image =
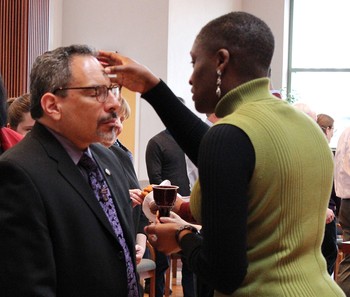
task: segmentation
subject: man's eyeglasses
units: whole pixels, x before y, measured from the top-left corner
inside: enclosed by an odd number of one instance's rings
[[[95,97],[98,102],[103,103],[105,102],[108,96],[108,93],[111,91],[114,96],[119,100],[120,100],[121,92],[121,88],[118,84],[113,84],[109,86],[108,87],[104,85],[97,86],[83,87],[69,87],[63,88],[65,87],[60,87],[54,90],[53,93],[54,94],[59,91],[70,90],[95,90],[95,94],[90,95]]]

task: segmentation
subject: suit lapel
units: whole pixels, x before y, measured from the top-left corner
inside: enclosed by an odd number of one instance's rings
[[[76,165],[72,161],[73,167],[67,165],[63,162],[59,162],[58,166],[58,170],[62,176],[66,179],[79,194],[82,199],[83,199],[105,228],[115,237],[114,231],[107,218],[97,199],[96,198],[94,193],[81,173]]]
[[[80,198],[84,200],[88,206],[101,223],[113,236],[116,240],[114,232],[104,212],[96,198],[91,188],[87,184],[87,182],[78,168],[74,163],[71,158],[56,138],[44,127],[41,124],[37,123],[31,132],[31,137],[37,138],[37,139],[42,145],[46,151],[49,157],[57,163],[57,171],[74,189],[78,193]]]
[[[108,150],[103,154],[99,154],[95,153],[97,147],[90,147],[93,153],[95,159],[98,164],[105,179],[109,187],[111,193],[114,200],[119,221],[122,227],[124,236],[128,243],[129,247],[133,247],[134,240],[134,235],[132,231],[134,230],[133,226],[130,226],[130,223],[133,223],[132,218],[132,210],[130,200],[129,192],[127,187],[128,183],[121,165],[119,160]]]

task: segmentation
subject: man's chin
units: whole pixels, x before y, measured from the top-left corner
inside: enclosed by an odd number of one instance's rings
[[[112,145],[113,145],[116,140],[115,133],[115,131],[110,131],[106,132],[99,132],[98,134],[99,142],[100,142],[104,145],[108,147]]]

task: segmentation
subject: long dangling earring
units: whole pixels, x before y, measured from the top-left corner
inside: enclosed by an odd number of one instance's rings
[[[219,70],[217,70],[217,75],[218,75],[216,83],[217,88],[216,89],[216,94],[219,99],[221,96],[221,78],[222,72]]]

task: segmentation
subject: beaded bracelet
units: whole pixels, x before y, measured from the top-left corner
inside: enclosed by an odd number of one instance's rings
[[[180,245],[180,241],[179,237],[181,232],[185,230],[188,230],[196,234],[200,233],[199,232],[198,229],[191,225],[185,225],[183,226],[182,226],[176,231],[175,235],[176,243],[177,241],[178,245]]]

